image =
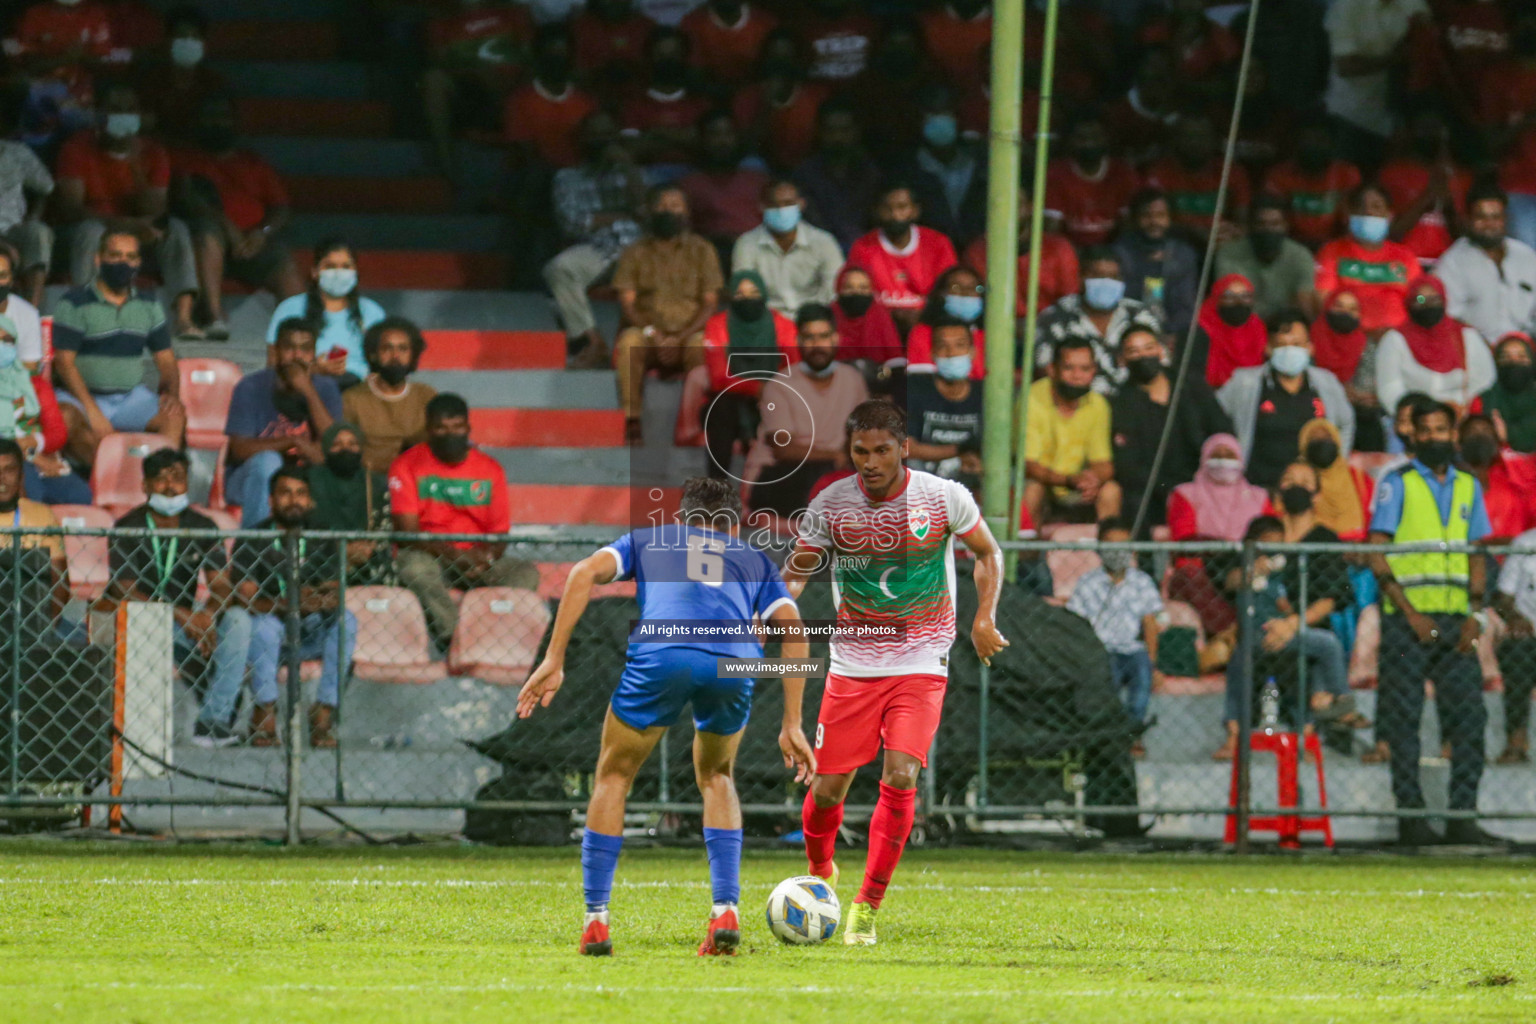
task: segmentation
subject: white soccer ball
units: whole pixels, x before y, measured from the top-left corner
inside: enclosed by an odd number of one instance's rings
[[[813,875],[803,875],[786,879],[775,888],[769,898],[766,910],[767,923],[773,934],[785,943],[803,945],[820,943],[834,935],[840,920],[840,904],[835,893],[825,880]]]

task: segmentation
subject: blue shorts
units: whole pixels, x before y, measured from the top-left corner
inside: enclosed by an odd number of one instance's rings
[[[733,735],[744,728],[749,718],[754,681],[750,679],[718,679],[717,664],[720,655],[698,649],[678,647],[657,647],[630,659],[610,702],[616,717],[633,728],[642,730],[656,726],[670,726],[677,721],[686,705],[692,705],[695,726],[698,731],[722,735]]]
[[[103,414],[116,430],[126,432],[143,432],[159,412],[159,395],[141,383],[127,392],[92,393],[92,397]],[[71,405],[83,412],[83,406],[77,398],[61,387],[57,391],[58,401]]]

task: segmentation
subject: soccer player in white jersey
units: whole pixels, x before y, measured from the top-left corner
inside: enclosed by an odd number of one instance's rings
[[[885,752],[879,799],[871,821],[865,876],[844,928],[844,943],[865,946],[876,941],[874,918],[913,824],[917,780],[938,725],[947,679],[948,657],[956,636],[953,536],[975,553],[974,581],[980,598],[970,637],[979,657],[986,661],[1008,644],[995,622],[1002,570],[1002,555],[971,494],[962,485],[904,466],[909,448],[903,411],[880,399],[856,406],[846,425],[853,476],[828,485],[801,516],[797,546],[784,569],[784,581],[797,598],[808,579],[830,560],[838,622],[844,630],[862,629],[860,636],[841,632],[831,645],[831,660],[815,737],[818,771],[803,804],[803,826],[810,872],[836,885],[838,870],[832,859],[845,798],[855,773],[883,747]]]

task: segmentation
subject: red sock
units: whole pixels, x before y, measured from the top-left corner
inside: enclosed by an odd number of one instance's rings
[[[879,799],[871,819],[865,875],[857,900],[875,908],[879,907],[890,879],[901,857],[914,820],[916,789],[898,789],[881,782]]]
[[[837,835],[843,821],[843,802],[827,808],[821,808],[815,803],[812,792],[808,790],[802,808],[802,824],[807,856],[811,873],[824,877],[829,873]]]

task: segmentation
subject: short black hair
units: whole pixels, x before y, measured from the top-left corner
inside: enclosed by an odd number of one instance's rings
[[[268,485],[269,497],[275,494],[280,480],[287,479],[295,480],[303,483],[307,490],[309,486],[309,479],[305,470],[295,465],[285,464],[278,469],[269,480]]]
[[[419,359],[426,347],[425,340],[419,327],[408,318],[397,315],[391,315],[369,327],[363,337],[363,355],[367,361],[376,356],[383,334],[388,331],[399,331],[405,333],[409,339],[413,362]]]
[[[1288,329],[1295,324],[1299,324],[1306,328],[1310,329],[1310,321],[1300,309],[1295,307],[1283,307],[1270,315],[1265,321],[1266,333],[1271,337]]]
[[[280,322],[274,336],[274,343],[293,333],[300,332],[308,334],[315,338],[317,343],[320,329],[313,321],[301,317],[295,316],[286,318]]]
[[[802,329],[807,325],[814,322],[823,321],[831,323],[835,326],[836,322],[834,311],[827,305],[815,302],[810,302],[801,306],[796,314],[795,321],[797,329]]]
[[[891,402],[883,399],[871,399],[860,404],[851,412],[846,422],[846,432],[850,442],[855,433],[867,431],[887,431],[899,442],[907,440],[907,428],[906,415],[902,409]]]
[[[781,176],[771,178],[765,183],[760,192],[761,201],[766,202],[775,190],[786,186],[795,189],[796,193],[800,195],[800,189],[797,183],[790,178]]]
[[[1084,350],[1093,353],[1094,346],[1091,340],[1079,335],[1070,335],[1056,343],[1052,351],[1051,365],[1059,368],[1062,364],[1063,354],[1070,351]]]
[[[1123,270],[1123,261],[1113,248],[1106,244],[1095,244],[1085,248],[1081,257],[1080,266],[1085,269],[1094,262],[1105,261],[1113,262]]]
[[[1366,194],[1374,192],[1385,200],[1390,209],[1392,203],[1391,196],[1384,187],[1374,180],[1368,180],[1359,185],[1349,193],[1347,207],[1352,210],[1358,207]]]
[[[914,203],[918,202],[918,192],[914,184],[909,180],[894,178],[881,184],[876,195],[876,202],[877,206],[894,193],[900,191],[906,191]]]
[[[463,417],[467,418],[469,414],[469,408],[466,402],[460,395],[450,392],[444,392],[436,395],[426,404],[425,416],[427,423],[447,418]]]
[[[1410,407],[1415,407],[1435,401],[1429,396],[1420,392],[1408,392],[1399,398],[1394,407],[1394,415],[1400,414],[1403,409]]]
[[[1456,414],[1454,408],[1447,403],[1425,396],[1426,401],[1414,405],[1412,416],[1415,431],[1421,427],[1424,420],[1433,415],[1444,415],[1450,425],[1454,427],[1456,422]]]
[[[1494,201],[1498,203],[1507,210],[1509,202],[1508,194],[1498,186],[1496,180],[1483,179],[1470,188],[1465,199],[1465,208],[1469,213],[1474,205],[1479,202]]]
[[[1132,526],[1127,520],[1119,516],[1111,516],[1100,520],[1097,525],[1097,539],[1103,541],[1107,533],[1118,531],[1132,533]]]
[[[1140,189],[1132,195],[1128,204],[1129,214],[1132,220],[1139,216],[1144,209],[1152,203],[1158,201],[1169,202],[1167,192],[1158,187],[1148,186]]]
[[[930,339],[936,339],[939,330],[957,328],[964,329],[974,344],[974,334],[972,325],[959,318],[947,313],[941,312],[932,318],[930,322]]]
[[[26,460],[24,452],[18,443],[13,438],[0,438],[0,459],[9,456],[14,457],[20,464],[24,464]]]
[[[1248,541],[1257,541],[1266,533],[1284,533],[1284,525],[1278,517],[1269,515],[1260,515],[1251,521],[1245,531],[1243,540]]]
[[[105,255],[111,240],[118,237],[133,237],[142,257],[144,248],[137,231],[125,221],[116,219],[108,221],[99,241],[97,251],[98,255]]]
[[[1250,206],[1250,221],[1256,220],[1259,213],[1264,210],[1275,210],[1288,217],[1291,210],[1285,199],[1276,193],[1268,191],[1264,191],[1255,196]]]
[[[141,464],[142,477],[147,481],[153,479],[169,468],[178,464],[186,468],[190,468],[190,460],[184,452],[168,447],[162,447],[145,457]]]
[[[652,207],[662,195],[673,192],[681,194],[686,198],[686,193],[676,181],[655,184],[647,189],[645,200],[647,209]]]
[[[1497,434],[1497,428],[1492,417],[1484,413],[1467,414],[1458,427],[1458,436],[1464,434],[1467,428],[1475,424],[1487,427],[1489,431]]]
[[[700,476],[687,479],[684,483],[678,514],[691,524],[701,521],[707,522],[725,519],[732,523],[740,521],[743,510],[739,487],[731,480]]]

